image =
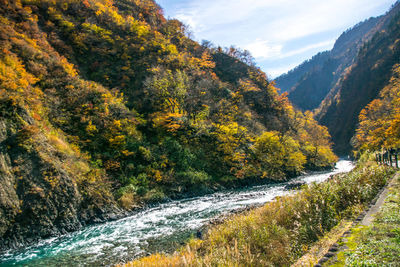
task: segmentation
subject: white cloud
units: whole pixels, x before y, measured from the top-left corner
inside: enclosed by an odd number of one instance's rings
[[[167,15],[181,20],[189,26],[195,38],[199,41],[205,39],[222,46],[228,46],[232,45],[249,50],[255,58],[262,62],[261,67],[266,70],[271,69],[279,70],[270,66],[280,66],[284,60],[287,67],[300,60],[302,61],[310,57],[309,53],[320,48],[324,50],[332,46],[334,38],[338,37],[342,31],[371,16],[376,16],[381,14],[389,8],[396,0],[289,0],[159,0],[162,6],[165,6]],[[289,62],[290,57],[294,59]]]
[[[351,26],[361,20],[366,18],[367,14],[377,6],[381,4],[379,1],[373,0],[337,0],[331,1],[309,0],[304,0],[300,1],[292,1],[290,7],[285,8],[286,14],[279,18],[267,24],[271,38],[275,40],[287,41],[339,28]],[[394,1],[385,1],[389,3]]]
[[[282,59],[298,55],[306,52],[311,50],[320,49],[326,50],[331,49],[335,41],[335,39],[324,41],[317,43],[310,44],[305,46],[302,46],[294,50],[283,51],[283,45],[278,43],[274,44],[266,40],[256,39],[255,42],[245,45],[244,48],[249,51],[250,51],[253,56],[257,59],[265,60],[266,59]]]
[[[207,31],[220,31],[219,26],[245,23],[251,25],[256,21],[262,23],[250,30],[258,32],[262,27],[264,36],[266,33],[272,40],[286,41],[306,36],[342,26],[348,22],[365,18],[365,14],[382,4],[382,2],[394,2],[394,0],[384,0],[380,1],[372,0],[333,0],[329,1],[313,0],[281,0],[279,1],[273,0],[192,0],[179,5],[181,7],[174,12],[174,16],[182,20],[193,28],[199,35],[206,34],[207,36]]]
[[[252,55],[256,58],[264,58],[264,59],[277,57],[281,55],[282,48],[282,44],[273,44],[268,41],[265,41],[258,39],[256,41],[252,43],[245,46],[243,47],[247,50],[250,51]]]
[[[194,13],[190,14],[186,13],[178,13],[176,16],[177,19],[183,22],[187,25],[190,26],[191,30],[198,32],[202,31],[201,27],[195,19],[195,17]]]
[[[335,42],[335,39],[331,39],[333,40],[323,41],[318,43],[312,44],[299,48],[298,49],[289,51],[280,55],[280,58],[285,58],[290,57],[304,53],[311,50],[318,49],[326,50],[331,49]]]
[[[258,10],[265,8],[277,8],[286,2],[291,2],[288,0],[275,1],[267,0],[233,0],[229,1],[225,0],[196,0],[192,1],[188,1],[180,8],[174,12],[176,17],[181,17],[185,23],[193,27],[200,25],[203,30],[208,30],[213,28],[214,26],[222,24],[228,24],[248,20],[251,15]],[[186,20],[189,13],[193,16],[190,20]]]

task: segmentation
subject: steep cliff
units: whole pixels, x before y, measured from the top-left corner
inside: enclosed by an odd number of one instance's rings
[[[61,234],[79,229],[82,224],[96,222],[111,218],[121,211],[117,209],[114,200],[109,194],[107,188],[99,188],[85,179],[87,163],[83,160],[59,137],[43,133],[35,124],[35,120],[23,108],[1,101],[0,106],[0,164],[0,234],[1,238],[0,248],[16,247],[25,243],[30,243],[42,238]],[[73,168],[68,164],[81,165],[81,169]]]

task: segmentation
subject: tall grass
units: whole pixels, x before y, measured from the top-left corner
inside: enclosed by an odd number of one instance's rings
[[[204,240],[191,240],[186,247],[172,255],[163,255],[157,254],[131,262],[125,266],[287,266],[294,262],[302,255],[307,252],[309,246],[320,238],[343,218],[353,216],[363,208],[378,192],[384,185],[394,170],[376,164],[364,158],[353,171],[347,174],[338,175],[324,183],[309,185],[295,195],[282,197],[261,207],[244,214],[236,216],[210,230]]]
[[[374,215],[374,219],[372,224],[368,226],[360,226],[352,229],[351,235],[344,240],[340,240],[343,247],[349,248],[338,252],[337,258],[333,266],[335,267],[344,266],[400,266],[400,182],[400,176],[389,185],[389,193],[378,213]]]

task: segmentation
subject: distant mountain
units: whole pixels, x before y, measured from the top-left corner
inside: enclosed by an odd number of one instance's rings
[[[276,85],[283,91],[289,91],[289,98],[295,106],[303,110],[311,110],[317,108],[321,102],[326,96],[330,90],[338,81],[346,68],[353,64],[361,45],[370,38],[372,32],[375,28],[381,17],[376,18],[372,18],[360,23],[343,33],[337,40],[332,50],[323,52],[316,55],[310,60],[306,61],[294,69],[276,79]]]
[[[322,124],[327,126],[335,144],[335,151],[339,154],[347,154],[351,149],[350,140],[353,135],[358,122],[358,115],[363,108],[378,95],[379,91],[386,85],[390,77],[393,65],[399,62],[399,56],[397,51],[399,34],[397,27],[399,19],[400,6],[397,2],[386,14],[376,18],[371,18],[358,24],[345,32],[339,37],[331,51],[322,52],[285,74],[276,79],[276,85],[283,91],[289,91],[289,98],[293,104],[303,110],[314,110],[316,119]]]
[[[396,64],[400,63],[400,5],[396,5],[387,15],[382,18],[377,26],[376,32],[368,42],[364,43],[358,54],[356,61],[346,72],[336,86],[332,88],[329,94],[324,100],[316,112],[316,117],[320,123],[327,126],[332,136],[335,146],[336,153],[345,154],[351,150],[350,141],[354,133],[358,123],[358,117],[362,109],[373,100],[378,97],[379,93],[388,83],[392,74],[392,70]]]
[[[321,68],[324,63],[330,58],[331,52],[329,51],[325,51],[317,54],[310,59],[303,62],[303,63],[291,70],[287,73],[280,76],[275,79],[276,86],[281,89],[281,92],[289,92],[295,89],[297,84],[304,79],[307,74]]]

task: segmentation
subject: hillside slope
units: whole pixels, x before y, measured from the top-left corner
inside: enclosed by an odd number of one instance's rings
[[[372,18],[360,23],[343,33],[336,41],[332,50],[323,52],[318,54],[311,59],[303,63],[294,69],[276,79],[276,85],[284,91],[288,91],[290,101],[296,106],[303,110],[312,110],[318,107],[322,100],[326,97],[330,90],[338,81],[343,74],[346,68],[353,64],[359,50],[364,41],[370,38],[371,32],[376,31],[376,27],[382,17]]]
[[[329,135],[326,128],[318,125],[309,113],[304,114],[294,109],[284,95],[278,95],[277,90],[257,67],[245,64],[238,51],[224,52],[220,49],[203,47],[186,36],[185,26],[177,20],[165,20],[161,9],[153,0],[92,0],[78,1],[22,0],[14,1],[0,0],[0,249],[17,246],[43,238],[79,229],[82,225],[117,217],[146,203],[210,192],[218,188],[261,182],[263,178],[273,180],[286,179],[306,169],[328,169],[336,159],[330,148]]]
[[[370,102],[360,113],[359,118],[359,123],[355,135],[352,140],[352,145],[361,152],[368,150],[373,151],[379,151],[383,148],[400,149],[400,69],[400,65],[396,64],[392,71],[392,75],[389,82],[379,93],[379,97]]]
[[[293,70],[277,79],[277,86],[291,86],[289,90],[289,99],[297,106],[304,110],[314,110],[315,118],[322,124],[328,127],[333,139],[335,152],[341,155],[347,155],[351,149],[350,141],[355,132],[357,126],[359,113],[366,105],[378,96],[379,92],[388,82],[391,76],[391,70],[398,61],[398,31],[397,26],[400,10],[400,4],[396,3],[385,15],[375,18],[371,18],[355,26],[341,35],[331,51],[320,53]]]
[[[335,150],[340,154],[348,154],[351,148],[350,141],[355,132],[358,122],[358,117],[362,109],[373,100],[378,97],[379,93],[389,82],[392,75],[392,70],[394,66],[400,62],[400,48],[399,44],[400,36],[400,18],[399,5],[397,8],[393,9],[387,19],[387,26],[382,30],[376,33],[370,41],[364,44],[360,51],[356,62],[351,67],[337,86],[333,88],[329,96],[324,100],[316,114],[318,121],[327,126],[335,143]]]

